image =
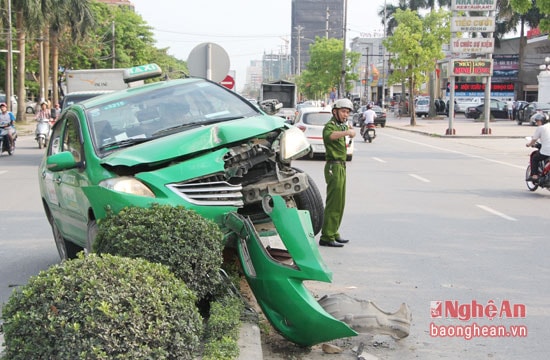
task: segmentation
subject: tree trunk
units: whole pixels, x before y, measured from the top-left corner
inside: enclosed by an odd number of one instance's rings
[[[50,98],[50,91],[49,93],[50,85],[50,49],[49,32],[49,28],[46,28],[44,34],[44,71],[44,78],[45,94],[45,98],[47,102]],[[52,107],[51,101],[49,102],[50,108]]]
[[[58,32],[52,31],[50,34],[51,53],[51,57],[52,63],[51,62],[52,76],[51,75],[52,83],[52,97],[51,95],[52,103],[52,108],[57,103],[59,103],[59,97],[58,80],[57,82],[58,76],[58,65],[59,57],[58,36]]]
[[[17,74],[17,89],[16,91],[18,99],[18,110],[16,116],[16,118],[20,120],[25,119],[26,107],[26,101],[25,74],[26,71],[25,66],[25,55],[26,33],[24,27],[24,20],[22,11],[16,11],[16,18],[17,42],[19,53],[18,59]]]
[[[410,125],[412,126],[416,126],[416,122],[415,103],[415,88],[416,84],[413,78],[413,76],[411,76],[409,80],[409,112],[411,117],[410,120]]]

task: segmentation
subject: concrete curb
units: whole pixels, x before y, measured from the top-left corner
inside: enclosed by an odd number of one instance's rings
[[[263,358],[262,343],[260,330],[258,324],[253,322],[247,321],[243,321],[241,324],[239,340],[238,339],[239,351],[240,351],[239,355],[238,360],[255,360]]]

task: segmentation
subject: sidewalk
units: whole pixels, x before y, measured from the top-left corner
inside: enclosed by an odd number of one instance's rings
[[[449,135],[447,135],[450,124],[449,119],[443,116],[439,116],[436,118],[416,118],[416,126],[410,126],[410,117],[405,117],[397,118],[392,113],[388,113],[386,127],[413,132],[420,133],[431,136],[446,138],[521,138],[533,135],[535,127],[524,124],[520,126],[516,122],[505,119],[497,119],[488,123],[488,131],[485,130],[485,125],[484,121],[469,119],[465,118],[464,114],[458,113],[452,123],[453,132]],[[483,133],[488,132],[488,135]]]

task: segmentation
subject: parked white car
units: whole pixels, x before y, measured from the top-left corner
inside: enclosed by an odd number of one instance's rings
[[[322,132],[325,125],[330,119],[332,116],[332,107],[328,106],[329,107],[310,107],[302,108],[298,113],[294,125],[303,131],[312,148],[312,152],[309,153],[309,157],[312,158],[316,155],[324,155],[326,151],[323,142]],[[346,136],[347,152],[347,161],[351,161],[353,156],[354,146],[354,140]],[[347,118],[350,122],[349,126],[352,127],[351,118]]]
[[[482,99],[479,97],[457,97],[455,98],[457,106],[459,107],[455,106],[455,112],[460,112],[465,113],[467,108],[470,107],[476,107],[482,103],[483,103]]]

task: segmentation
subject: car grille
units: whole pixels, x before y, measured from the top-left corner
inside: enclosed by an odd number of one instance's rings
[[[171,184],[167,186],[169,188],[181,197],[190,203],[203,206],[228,206],[241,207],[244,205],[242,197],[242,185],[233,185],[225,181],[214,181],[212,182],[188,183]]]

